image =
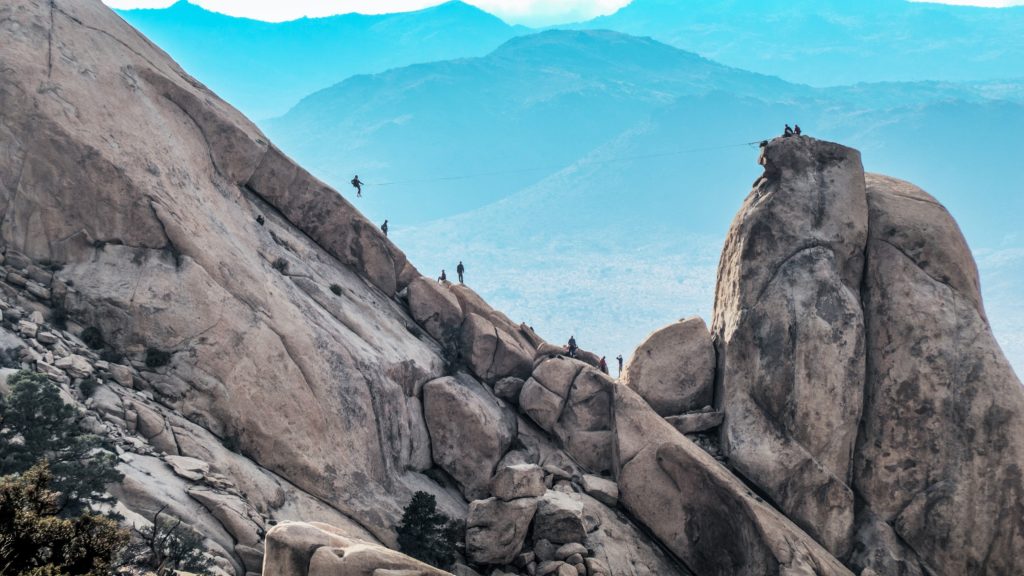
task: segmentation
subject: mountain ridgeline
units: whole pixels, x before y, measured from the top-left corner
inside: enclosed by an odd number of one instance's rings
[[[80,428],[101,438],[123,478],[106,486],[135,537],[152,532],[159,514],[198,533],[215,576],[537,576],[747,576],[1007,575],[1024,573],[1024,476],[1024,390],[992,334],[972,253],[948,209],[910,182],[866,172],[858,150],[812,137],[774,137],[757,147],[760,172],[730,226],[719,262],[711,323],[691,317],[653,333],[614,380],[595,351],[547,343],[530,325],[513,321],[467,286],[423,276],[401,249],[347,199],[288,157],[255,126],[97,0],[12,0],[0,9],[0,150],[0,336],[4,365],[1,395],[13,370],[33,371],[59,387]],[[434,507],[457,522],[445,524],[445,535],[459,546],[434,568],[396,551],[414,519],[436,521]]]
[[[724,63],[816,86],[888,81],[974,81],[1024,77],[1024,6],[997,9],[902,0],[870,0],[855,2],[836,0],[634,0],[615,13],[578,25],[585,28],[608,28],[631,34],[649,36],[677,47],[696,52]]]

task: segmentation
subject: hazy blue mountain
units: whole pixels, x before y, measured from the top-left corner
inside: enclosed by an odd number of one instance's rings
[[[188,71],[250,117],[261,119],[282,114],[302,97],[355,74],[377,72],[414,63],[485,54],[526,28],[508,26],[502,20],[458,0],[415,12],[380,15],[349,14],[322,18],[305,18],[280,24],[228,16],[208,11],[182,0],[165,9],[140,9],[118,11],[121,16],[169,53]]]
[[[607,28],[638,35],[646,35],[727,64],[817,86],[873,81],[948,80],[960,81],[1024,76],[1024,7],[996,9],[888,0],[636,0],[615,13],[580,25],[587,28]]]
[[[996,332],[1018,366],[1024,366],[1024,311],[1013,288],[1024,283],[1024,237],[1018,231],[1024,200],[1019,138],[1024,132],[1024,106],[1020,81],[961,84],[928,82],[867,84],[829,89],[812,88],[724,66],[651,40],[602,31],[552,31],[513,39],[486,57],[425,64],[352,79],[308,97],[285,116],[264,124],[272,139],[348,196],[347,180],[356,172],[369,183],[358,206],[374,220],[390,219],[394,237],[424,271],[435,273],[465,259],[473,287],[547,334],[574,334],[600,351],[626,354],[651,330],[690,312],[708,316],[721,238],[759,170],[756,142],[779,133],[784,122],[798,122],[812,135],[861,148],[867,169],[913,180],[943,201],[957,218],[982,262],[983,285]]]
[[[358,76],[306,98],[284,117],[264,123],[273,139],[330,182],[345,184],[356,173],[369,183],[365,204],[372,211],[386,210],[397,223],[422,222],[486,205],[560,170],[602,142],[639,123],[683,95],[699,96],[717,92],[746,96],[768,93],[783,97],[798,95],[802,89],[774,78],[729,68],[655,41],[604,31],[551,31],[513,39],[485,57],[416,65],[371,76]],[[375,185],[495,172],[491,178],[434,181],[424,185]]]

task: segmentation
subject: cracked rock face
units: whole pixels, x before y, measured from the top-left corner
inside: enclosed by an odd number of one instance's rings
[[[870,220],[864,288],[868,352],[864,418],[855,461],[855,488],[870,508],[937,574],[1024,574],[1024,477],[1024,390],[993,337],[981,301],[977,271],[969,250],[953,218],[934,198],[909,183],[882,176],[867,175],[867,192]]]
[[[781,510],[840,558],[850,550],[854,501],[850,483],[850,464],[861,412],[864,375],[864,323],[859,292],[868,223],[863,170],[858,151],[808,138],[779,139],[763,149],[761,161],[766,171],[744,204],[727,237],[719,268],[713,327],[719,349],[717,407],[727,414],[721,430],[722,444],[731,464],[768,494]]]
[[[271,146],[255,126],[180,69],[173,61],[98,1],[11,1],[0,6],[0,210],[0,237],[5,249],[63,266],[61,277],[75,284],[64,305],[82,326],[96,326],[115,348],[139,354],[149,348],[171,353],[171,361],[149,380],[160,400],[225,439],[237,438],[242,452],[306,491],[337,507],[386,541],[409,491],[402,478],[407,468],[422,468],[403,447],[419,442],[404,415],[406,398],[444,371],[436,344],[410,334],[410,315],[393,300],[406,258],[345,200]]]

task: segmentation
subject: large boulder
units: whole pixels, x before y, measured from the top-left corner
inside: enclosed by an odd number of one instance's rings
[[[721,464],[677,431],[649,407],[646,402],[628,387],[618,386],[615,398],[615,427],[619,502],[654,533],[663,544],[696,574],[743,576],[810,574],[818,576],[851,576],[850,572],[824,548],[783,515],[766,503]]]
[[[522,498],[506,502],[498,497],[471,502],[467,519],[466,544],[466,553],[470,561],[479,564],[510,564],[522,548],[537,507],[537,501],[533,498]]]
[[[408,299],[410,311],[414,319],[433,337],[439,341],[444,342],[454,339],[457,335],[463,319],[462,310],[458,300],[445,285],[420,276],[409,283],[408,290]]]
[[[743,476],[761,488],[792,520],[837,556],[844,557],[850,551],[854,514],[850,464],[863,403],[865,352],[860,290],[868,225],[863,170],[858,151],[809,138],[778,138],[761,149],[764,172],[734,220],[726,240],[719,267],[713,326],[718,350],[716,405],[726,414],[721,430],[722,446],[730,462]]]
[[[488,393],[479,383],[464,374],[458,378],[444,377],[430,381],[422,388],[426,425],[429,432],[434,462],[457,480],[467,500],[486,498],[489,494],[489,484],[497,464],[508,450],[517,432],[517,422],[513,414],[505,408],[502,402]]]
[[[510,501],[516,499],[542,496],[546,490],[544,483],[544,470],[537,465],[524,463],[500,467],[491,481],[491,492],[497,497],[505,501]]]
[[[1024,574],[1024,475],[1024,389],[994,339],[982,305],[977,270],[967,244],[951,216],[934,198],[911,184],[886,177],[868,175],[867,188],[870,222],[863,290],[867,333],[867,371],[864,415],[854,460],[856,491],[876,515],[895,530],[898,540],[910,546],[933,574]],[[905,555],[889,555],[904,562]]]
[[[672,324],[654,332],[637,348],[624,371],[623,382],[639,393],[661,416],[670,416],[701,408],[712,403],[716,357],[710,334],[703,319],[695,317]]]
[[[583,502],[579,494],[568,494],[560,491],[548,490],[539,500],[537,511],[534,522],[533,533],[534,540],[547,540],[555,544],[576,543],[585,541],[587,533],[583,522]]]
[[[473,373],[486,382],[495,382],[509,376],[523,378],[528,377],[532,367],[533,352],[529,351],[506,331],[498,328],[489,320],[474,313],[469,313],[463,322],[460,334],[460,344],[463,356]]]
[[[393,550],[348,536],[344,531],[329,525],[318,523],[287,522],[274,527],[267,533],[263,570],[263,574],[278,576],[380,576],[384,574],[400,574],[404,576],[450,576],[449,573],[425,564]]]

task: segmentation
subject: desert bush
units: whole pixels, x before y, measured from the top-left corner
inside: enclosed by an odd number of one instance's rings
[[[145,362],[146,366],[152,369],[166,366],[171,361],[172,354],[169,352],[154,348],[148,348],[146,351]]]
[[[166,506],[157,510],[152,519],[152,525],[139,529],[140,541],[132,546],[128,556],[131,564],[153,569],[158,576],[169,576],[180,570],[198,574],[207,574],[213,563],[205,553],[202,536],[178,519],[164,513]]]
[[[84,329],[79,336],[83,343],[93,350],[98,350],[102,348],[106,345],[102,332],[96,326],[91,326]]]

